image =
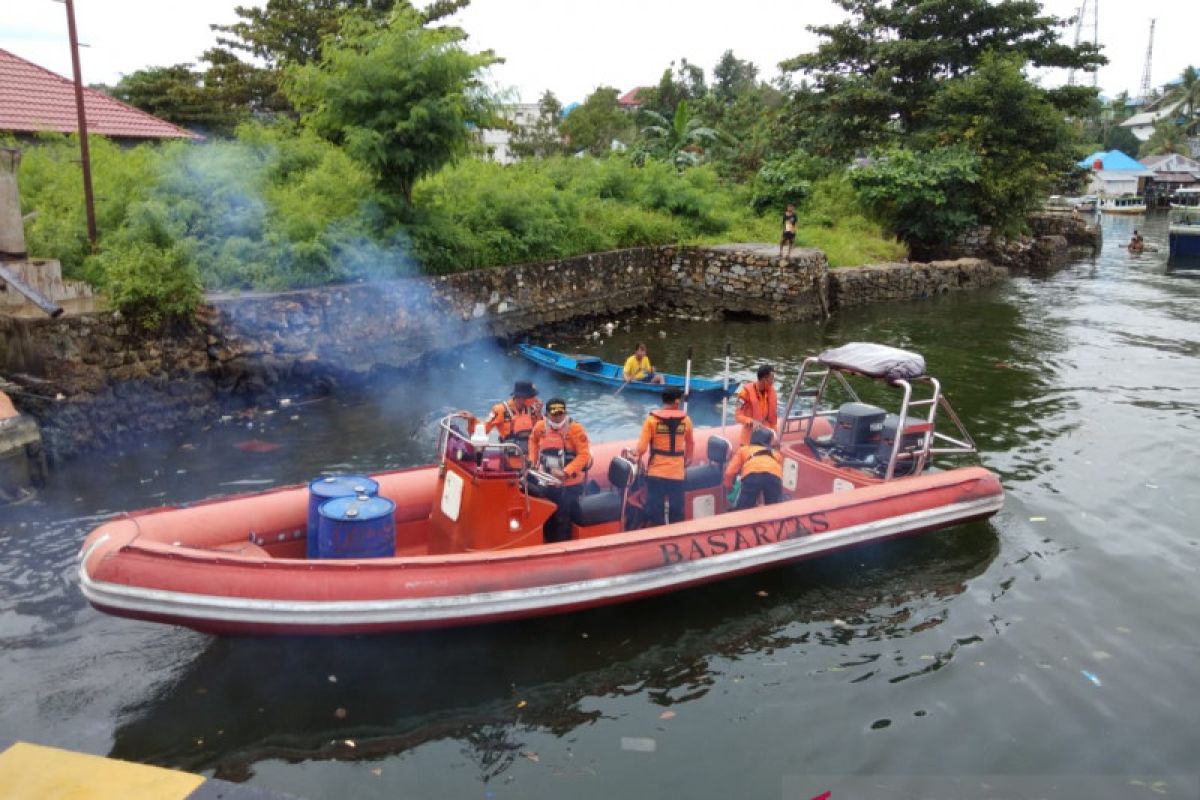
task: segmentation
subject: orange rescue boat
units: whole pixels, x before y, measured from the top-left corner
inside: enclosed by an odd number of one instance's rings
[[[932,461],[974,453],[976,448],[919,355],[894,348],[856,342],[805,360],[782,414],[778,440],[784,458],[782,503],[729,511],[721,474],[731,449],[722,427],[696,431],[697,451],[707,453],[707,462],[688,467],[685,521],[654,527],[638,527],[639,466],[626,457],[632,441],[596,445],[588,492],[572,507],[572,540],[544,544],[541,529],[556,507],[537,495],[536,484],[554,480],[530,467],[517,445],[484,442],[467,434],[463,418],[453,415],[441,420],[436,464],[372,475],[388,510],[386,552],[364,557],[309,556],[309,487],[301,486],[125,514],[98,527],[82,544],[79,573],[82,591],[93,606],[107,613],[223,634],[343,634],[388,632],[466,625],[567,612],[659,594],[872,542],[988,517],[1000,509],[1004,494],[996,475],[977,465],[938,470]],[[897,414],[860,402],[851,382],[864,378],[886,383],[901,392]]]

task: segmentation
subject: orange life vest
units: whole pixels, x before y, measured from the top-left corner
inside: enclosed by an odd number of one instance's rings
[[[690,449],[689,444],[692,433],[690,420],[682,409],[661,408],[651,411],[645,427],[650,429],[648,447],[650,454],[646,475],[657,477],[681,480],[684,478],[687,457]]]
[[[776,428],[777,422],[778,396],[773,386],[768,386],[765,392],[760,392],[757,381],[742,386],[737,395],[741,404],[735,415],[737,421],[743,425],[741,444],[748,445],[754,428],[752,423],[756,421],[767,427]]]
[[[520,441],[527,440],[536,422],[542,419],[541,406],[537,400],[531,400],[522,408],[517,409],[514,400],[510,399],[493,407],[492,415],[486,426],[486,431],[497,430],[502,441]]]
[[[538,467],[548,472],[553,468],[562,469],[566,474],[563,479],[563,484],[569,486],[581,483],[585,480],[592,461],[587,436],[580,424],[568,418],[560,428],[554,429],[545,419],[538,422],[531,436],[531,460],[536,458]],[[536,453],[532,452],[536,447]]]
[[[726,467],[725,476],[726,483],[731,485],[734,477],[744,478],[753,474],[763,473],[782,478],[782,456],[778,451],[757,445],[741,446],[738,452]]]

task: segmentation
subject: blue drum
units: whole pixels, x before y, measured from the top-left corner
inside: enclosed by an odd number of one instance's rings
[[[307,546],[306,553],[308,558],[316,558],[319,520],[318,510],[322,504],[332,499],[342,497],[352,497],[358,495],[377,496],[379,487],[378,483],[369,477],[361,475],[341,475],[315,479],[309,483],[309,499],[307,517]]]
[[[342,497],[330,500],[320,506],[317,542],[317,558],[324,559],[349,558],[371,558],[390,557],[395,555],[395,504],[387,498],[358,495],[351,497]]]

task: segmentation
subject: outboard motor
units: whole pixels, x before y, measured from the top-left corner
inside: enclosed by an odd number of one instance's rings
[[[832,453],[839,461],[856,466],[874,466],[877,460],[881,442],[881,436],[887,415],[884,409],[860,402],[851,402],[841,405],[838,411],[832,439]]]
[[[878,447],[875,457],[877,462],[876,469],[881,475],[885,473],[898,435],[901,440],[894,472],[895,476],[911,475],[918,463],[913,455],[922,449],[924,441],[924,432],[930,427],[920,420],[908,419],[908,424],[902,434],[899,433],[900,417],[895,414],[887,414],[880,434]],[[905,458],[906,453],[909,457]]]

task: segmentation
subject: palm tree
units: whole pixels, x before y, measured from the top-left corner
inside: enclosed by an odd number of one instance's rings
[[[653,123],[642,128],[641,133],[644,140],[643,152],[646,156],[663,160],[673,164],[679,170],[700,164],[706,152],[706,148],[720,141],[723,136],[715,129],[705,126],[699,117],[690,117],[686,100],[681,100],[677,106],[673,119],[669,121],[661,114],[651,111],[641,112]]]
[[[1163,155],[1173,153],[1188,155],[1190,150],[1186,132],[1183,127],[1178,126],[1171,119],[1161,119],[1155,123],[1152,135],[1142,146],[1139,151],[1139,157],[1144,157],[1152,155]]]
[[[1182,103],[1185,113],[1185,121],[1184,126],[1188,133],[1194,133],[1200,120],[1197,116],[1197,110],[1200,106],[1200,74],[1194,66],[1188,66],[1181,75],[1180,83],[1169,90],[1164,99],[1164,105]]]

